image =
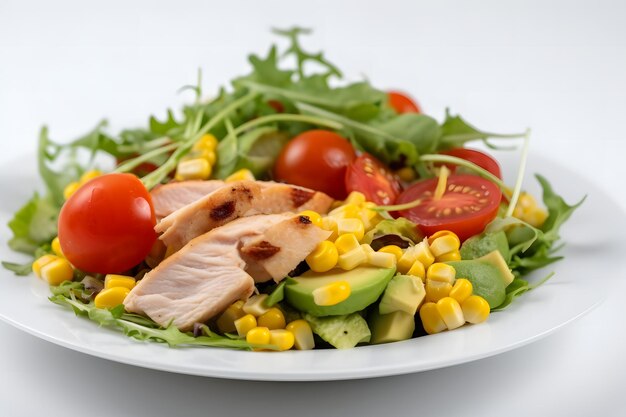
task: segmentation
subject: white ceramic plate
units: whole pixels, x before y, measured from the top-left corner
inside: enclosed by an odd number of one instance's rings
[[[620,256],[621,241],[619,233],[626,230],[623,212],[603,192],[586,180],[536,155],[531,155],[527,173],[540,172],[549,178],[558,192],[563,194],[569,202],[577,201],[582,195],[588,194],[588,199],[565,227],[562,234],[568,245],[561,251],[566,259],[532,277],[537,280],[551,270],[557,274],[541,288],[525,295],[506,311],[492,315],[486,323],[439,334],[387,345],[369,346],[348,350],[291,351],[282,353],[237,351],[206,348],[170,348],[154,343],[137,342],[117,332],[99,327],[93,322],[75,317],[73,313],[48,301],[49,290],[45,284],[34,277],[17,277],[4,269],[0,269],[0,318],[22,330],[59,345],[98,357],[133,365],[173,372],[206,376],[254,380],[332,380],[375,377],[416,372],[453,365],[486,357],[510,350],[544,337],[589,311],[601,302],[610,288],[602,271]],[[0,222],[1,226],[0,260],[20,259],[5,246],[10,234],[5,225],[17,208],[29,197],[36,182],[34,155],[0,167]],[[502,162],[506,179],[511,181],[517,166],[516,153],[497,155]],[[529,177],[525,187],[537,193],[536,181]]]

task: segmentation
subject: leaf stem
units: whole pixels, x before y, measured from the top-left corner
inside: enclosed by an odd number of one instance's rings
[[[149,152],[142,154],[137,157],[124,162],[118,166],[115,170],[115,172],[128,172],[132,170],[141,164],[155,157],[177,149],[180,144],[178,143],[173,143],[168,145],[160,147]]]
[[[331,129],[338,130],[342,129],[343,125],[337,122],[318,117],[298,114],[274,114],[257,118],[249,121],[241,125],[234,129],[235,136],[259,125],[273,122],[290,121],[308,123],[314,125],[323,126]]]
[[[518,200],[523,182],[525,170],[527,163],[528,154],[530,137],[530,129],[527,130],[524,136],[524,140],[520,160],[516,182],[505,216],[506,217],[512,216]]]

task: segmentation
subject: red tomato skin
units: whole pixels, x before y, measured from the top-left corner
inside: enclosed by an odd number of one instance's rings
[[[404,93],[397,91],[390,91],[386,94],[388,94],[389,103],[394,110],[399,114],[410,113],[422,113],[420,106],[412,99]]]
[[[497,177],[502,179],[501,169],[499,163],[492,157],[486,153],[474,149],[466,148],[453,148],[438,152],[443,155],[447,155],[457,157],[471,162],[488,171]],[[454,173],[457,166],[452,164],[444,164]]]
[[[493,220],[497,214],[501,197],[501,191],[495,184],[478,176],[470,175],[453,175],[448,178],[448,187],[452,184],[475,187],[485,194],[479,198],[488,200],[478,212],[465,212],[459,215],[454,214],[437,218],[434,214],[428,214],[427,209],[433,203],[426,197],[426,203],[414,208],[393,213],[394,217],[404,217],[416,223],[421,232],[429,236],[440,230],[451,230],[463,241],[472,236],[481,233],[489,222]],[[424,191],[435,191],[438,179],[434,178],[417,182],[406,190],[398,198],[395,204],[403,204],[413,201],[421,196]],[[476,204],[479,199],[468,193],[464,194],[447,191],[439,202],[434,204],[440,208],[449,207],[453,210],[457,207],[470,206]],[[480,189],[482,185],[486,189]]]
[[[348,140],[334,132],[325,130],[311,130],[298,135],[283,148],[277,160],[274,171],[274,178],[278,181],[301,186],[326,193],[336,199],[344,199],[347,194],[344,182],[346,169],[356,157],[355,150]]]
[[[346,188],[348,193],[355,191],[361,192],[365,196],[367,201],[371,201],[379,205],[390,205],[394,203],[402,190],[399,180],[393,174],[383,163],[367,153],[363,153],[354,160],[347,169],[345,178]]]
[[[149,252],[157,236],[154,227],[156,221],[150,194],[136,176],[129,174],[107,174],[89,181],[76,191],[65,203],[60,212],[58,224],[59,239],[64,256],[77,268],[86,272],[107,274],[124,272],[140,263]]]

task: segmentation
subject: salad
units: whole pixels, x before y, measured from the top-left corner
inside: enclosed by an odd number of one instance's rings
[[[285,51],[272,46],[266,56],[250,55],[251,73],[235,78],[212,99],[205,101],[200,74],[197,85],[183,87],[195,93],[195,101],[163,119],[151,116],[147,127],[111,134],[103,121],[86,135],[64,145],[52,140],[44,126],[39,137],[38,166],[46,191],[34,194],[8,224],[14,234],[8,246],[33,257],[29,263],[2,262],[3,266],[19,275],[35,275],[50,284],[50,300],[102,325],[120,330],[130,337],[177,346],[189,345],[274,351],[340,348],[395,342],[480,324],[550,278],[552,273],[535,285],[523,277],[562,258],[558,255],[559,229],[581,203],[568,205],[541,174],[535,176],[543,190],[543,206],[522,187],[530,133],[496,134],[480,130],[448,111],[442,123],[425,114],[415,101],[402,92],[379,90],[366,81],[346,84],[339,69],[321,53],[309,53],[301,45],[302,28],[274,31],[289,42]],[[465,146],[477,141],[496,149],[492,140],[513,141],[521,147],[517,182],[505,185],[498,162],[487,153]]]

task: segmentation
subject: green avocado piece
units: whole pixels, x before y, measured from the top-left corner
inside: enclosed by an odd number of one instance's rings
[[[296,278],[287,278],[285,288],[285,298],[288,303],[297,309],[315,316],[347,315],[364,309],[378,299],[395,273],[395,268],[382,268],[366,266],[361,266],[348,271],[336,269],[323,273],[309,271]],[[338,281],[345,281],[350,284],[351,292],[347,299],[337,304],[330,306],[321,306],[314,303],[313,291],[319,288]]]
[[[498,306],[504,301],[506,294],[506,287],[513,281],[514,277],[501,254],[497,249],[488,254],[477,259],[445,262],[455,268],[457,278],[466,278],[473,284],[473,294],[483,297],[489,304],[491,309]]]
[[[372,336],[370,342],[372,344],[376,344],[387,343],[410,339],[415,329],[415,322],[414,315],[401,311],[395,311],[389,314],[381,314],[374,310],[370,316],[368,321]]]
[[[460,252],[462,259],[475,259],[483,256],[495,250],[499,251],[504,259],[507,260],[510,258],[508,240],[505,231],[497,231],[499,232],[487,233],[471,237],[465,241],[461,247]]]
[[[355,347],[359,343],[370,341],[371,333],[364,318],[359,313],[354,313],[349,315],[326,317],[317,317],[306,314],[303,318],[310,324],[312,331],[318,335],[324,340],[338,349],[347,349]]]
[[[425,297],[425,292],[424,285],[421,279],[417,277],[409,275],[396,275],[391,280],[387,286],[379,304],[379,314],[386,315],[398,311],[403,311],[411,315],[415,315],[419,306]]]

